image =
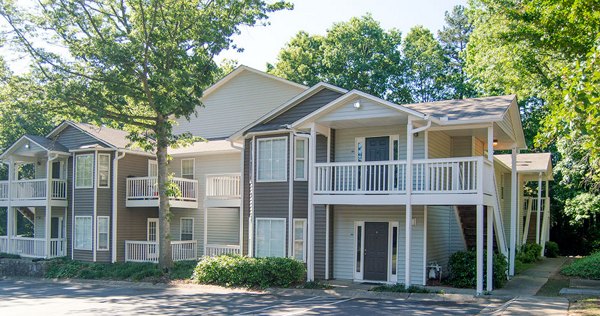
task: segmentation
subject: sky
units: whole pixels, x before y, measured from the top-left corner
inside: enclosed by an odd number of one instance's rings
[[[234,36],[233,40],[238,47],[242,47],[244,51],[240,53],[233,50],[225,51],[216,57],[216,61],[220,63],[224,59],[238,60],[238,64],[246,65],[261,70],[266,70],[266,64],[276,62],[277,55],[281,48],[296,34],[302,30],[312,34],[324,34],[334,23],[348,21],[351,17],[362,16],[370,12],[374,19],[380,22],[384,29],[397,28],[404,36],[413,26],[421,25],[436,33],[444,24],[444,14],[458,4],[466,5],[467,0],[288,0],[294,4],[294,9],[272,13],[269,18],[270,26],[242,27],[240,35]],[[28,70],[28,59],[10,52],[6,47],[2,47],[0,52],[11,69],[18,74]]]
[[[234,42],[245,50],[241,54],[231,50],[223,52],[217,57],[217,62],[226,59],[233,59],[242,64],[261,70],[265,70],[267,62],[274,63],[281,48],[296,34],[302,30],[306,31],[310,34],[324,34],[334,23],[348,21],[351,17],[360,16],[371,13],[374,19],[380,22],[384,29],[397,28],[404,36],[413,26],[421,25],[436,33],[444,24],[444,14],[457,4],[466,5],[467,0],[296,0],[292,0],[295,9],[288,11],[281,11],[271,14],[269,26],[244,27],[240,35],[234,37]]]

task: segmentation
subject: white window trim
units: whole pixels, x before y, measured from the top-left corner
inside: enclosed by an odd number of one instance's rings
[[[77,170],[78,158],[81,157],[91,156],[93,160],[94,160],[94,156],[96,156],[92,153],[88,153],[90,154],[84,154],[76,155],[75,158],[75,173],[74,177],[75,183],[75,188],[77,189],[81,189],[94,188],[94,162],[95,161],[92,161],[92,166],[91,185],[89,186],[78,186],[78,174]]]
[[[393,228],[397,228],[397,238],[399,238],[400,234],[399,222],[389,222],[388,231],[388,270],[388,281],[392,283],[396,283],[398,279],[397,277],[398,271],[399,256],[398,255],[400,249],[400,245],[397,239],[396,260],[396,274],[393,273],[393,267],[392,263],[393,255],[393,243],[392,245],[393,237]]]
[[[96,159],[96,170],[97,168],[96,175],[97,187],[100,188],[110,188],[111,166],[111,155],[109,154],[103,153],[99,153],[98,155],[98,159]],[[102,156],[107,156],[108,158],[108,181],[106,186],[101,186],[100,183],[100,157]]]
[[[183,236],[183,229],[182,231],[183,225],[184,224],[182,224],[184,220],[191,220],[192,222],[192,239],[190,240],[195,240],[195,235],[194,231],[195,221],[193,217],[181,217],[180,220],[180,225],[179,229],[180,233],[180,241],[183,241],[182,234]]]
[[[365,222],[363,221],[354,221],[354,232],[353,245],[352,250],[353,248],[353,259],[354,257],[353,266],[353,274],[355,280],[363,280],[364,264],[364,252]],[[357,273],[357,264],[358,259],[356,255],[357,252],[356,245],[357,247],[358,227],[361,227],[361,243],[360,248],[361,246],[360,259],[360,269]]]
[[[355,161],[359,161],[358,152],[359,143],[362,144],[362,156],[360,162],[366,161],[366,139],[368,138],[389,137],[389,161],[394,161],[394,141],[398,141],[398,160],[400,160],[400,143],[398,134],[391,134],[389,135],[370,136],[360,137],[355,137],[355,141],[354,156]]]
[[[295,238],[296,226],[297,225],[302,225],[303,232],[302,236],[303,236],[302,242],[303,246],[303,256],[301,260],[302,262],[306,262],[306,258],[307,258],[306,254],[307,248],[306,240],[307,240],[306,236],[307,232],[307,219],[301,218],[302,219],[298,218],[297,219],[293,219],[293,225],[292,248],[293,246],[292,256],[295,260],[296,246],[296,242],[301,240]]]
[[[92,251],[93,249],[93,223],[92,216],[75,216],[74,221],[75,225],[74,226],[74,235],[73,246],[75,250],[79,250]],[[84,219],[86,218],[90,220],[90,229],[91,235],[89,236],[90,238],[90,248],[78,248],[77,245],[77,220],[80,219]]]
[[[256,182],[287,182],[288,178],[288,144],[287,137],[283,136],[281,137],[277,137],[263,138],[257,139],[256,150]],[[266,141],[273,141],[276,140],[284,140],[285,146],[285,155],[282,159],[285,163],[284,173],[285,179],[260,179],[259,167],[260,161],[259,156],[260,158],[260,143]]]
[[[184,158],[186,159],[181,159],[180,166],[180,172],[181,178],[184,178],[184,172],[183,163],[185,161],[192,161],[192,173],[190,174],[185,174],[186,175],[191,175],[193,180],[194,178],[195,180],[195,171],[196,173],[195,166],[195,158]]]
[[[110,217],[108,216],[97,216],[96,225],[96,250],[99,251],[109,251],[110,249]],[[108,231],[106,232],[107,238],[107,248],[100,248],[100,241],[99,243],[100,237],[100,224],[99,224],[101,220],[105,220],[107,221],[107,225]]]
[[[147,174],[149,178],[150,176],[150,171],[152,167],[152,165],[156,165],[158,170],[158,164],[156,160],[148,160],[148,167]]]
[[[287,219],[285,218],[256,218],[255,221],[255,227],[258,227],[258,221],[266,220],[273,221],[279,221],[283,222],[284,227],[283,231],[285,236],[287,233],[287,228],[286,230],[287,224]],[[287,252],[286,249],[287,244],[284,240],[284,242],[282,242],[283,247],[283,251],[282,252],[283,256],[281,257],[286,257]],[[255,251],[255,255],[257,254],[256,253],[258,238],[255,238],[255,243],[254,247]],[[255,234],[257,233],[255,230]]]
[[[303,137],[297,137],[294,141],[294,170],[293,168],[294,176],[294,180],[297,181],[307,181],[308,165],[308,139]],[[298,160],[302,160],[304,161],[304,165],[303,176],[301,177],[297,177],[296,172],[296,164]],[[300,158],[296,156],[297,146],[297,142],[300,141],[304,143],[304,153],[303,157]]]

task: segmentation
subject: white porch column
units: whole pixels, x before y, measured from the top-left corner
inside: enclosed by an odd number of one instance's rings
[[[483,258],[483,254],[484,246],[483,248],[484,240],[483,236],[484,216],[484,209],[482,204],[478,204],[476,207],[476,295],[482,295],[483,293]]]
[[[542,192],[542,173],[540,172],[538,176],[538,185],[537,206],[536,227],[536,242],[539,246],[540,242],[540,225],[541,221],[540,216],[541,216]]]
[[[511,171],[511,218],[510,240],[509,259],[509,275],[514,277],[515,273],[515,260],[516,250],[517,222],[518,202],[517,193],[518,195],[517,184],[517,151],[516,145],[513,145],[511,156],[512,160]]]
[[[493,145],[493,126],[491,126],[487,128],[487,142],[488,156],[488,160],[491,162],[493,162],[493,156],[494,152]]]
[[[309,155],[308,170],[309,174],[308,191],[308,238],[307,246],[308,250],[307,257],[307,277],[308,281],[314,281],[314,257],[315,219],[315,208],[312,201],[312,197],[314,189],[315,180],[314,165],[316,161],[316,127],[313,123],[310,130],[309,149]]]
[[[413,147],[413,127],[412,118],[409,116],[407,127],[407,142],[406,187],[406,192],[407,200],[405,216],[405,270],[404,283],[406,288],[411,287],[411,259],[412,231],[412,193],[413,177],[412,173]]]
[[[487,251],[486,266],[487,264],[486,271],[487,275],[486,282],[486,289],[488,292],[493,290],[493,236],[494,232],[493,229],[494,219],[492,207],[488,205],[487,210]]]
[[[50,243],[51,235],[51,215],[52,209],[50,201],[51,201],[52,189],[52,161],[48,155],[46,170],[46,196],[45,229],[44,233],[45,237],[45,257],[49,258],[51,254],[51,241]]]
[[[7,250],[10,254],[12,250],[12,238],[15,234],[14,229],[14,224],[15,220],[14,211],[11,205],[13,194],[13,187],[12,182],[14,178],[14,163],[11,157],[8,164],[8,190],[7,213],[7,236],[8,248]]]

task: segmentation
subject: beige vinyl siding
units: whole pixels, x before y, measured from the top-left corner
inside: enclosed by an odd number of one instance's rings
[[[452,139],[444,132],[439,131],[437,132],[428,132],[429,159],[452,157]]]
[[[472,137],[468,136],[461,136],[459,137],[453,137],[451,138],[452,146],[452,156],[455,157],[467,157],[472,156],[472,147],[473,143],[472,141]]]
[[[204,254],[204,217],[206,190],[206,179],[207,175],[215,174],[234,173],[240,173],[241,163],[241,152],[235,153],[196,156],[194,161],[195,167],[195,172],[194,179],[198,181],[198,208],[192,209],[173,209],[175,217],[172,223],[171,229],[171,233],[175,240],[180,240],[180,231],[179,226],[181,217],[189,217],[194,218],[194,239],[198,241],[198,253],[200,256]],[[173,173],[177,177],[181,177],[181,160],[192,157],[177,157],[170,162],[169,171]]]
[[[505,233],[507,240],[509,240],[510,233],[511,229],[510,221],[511,207],[511,174],[508,169],[496,162],[495,161],[494,166],[496,180],[496,184],[501,211]],[[504,188],[504,198],[501,197],[502,193],[502,188]],[[519,208],[520,210],[523,204],[521,200]]]
[[[452,206],[428,206],[428,223],[427,262],[435,262],[441,265],[443,274],[446,276],[448,272],[447,265],[449,257],[455,252],[467,249],[462,234],[462,229],[457,220],[454,207]]]
[[[319,119],[322,121],[335,121],[354,120],[358,117],[363,118],[381,118],[398,117],[402,116],[406,118],[406,114],[402,113],[398,111],[366,99],[355,98]],[[354,105],[358,100],[361,104],[360,109],[357,110]]]
[[[356,161],[355,154],[355,140],[359,137],[373,137],[399,135],[399,154],[400,160],[406,160],[406,144],[407,138],[405,125],[387,125],[389,126],[366,127],[361,127],[345,129],[336,129],[335,140],[335,162],[347,162]],[[420,133],[418,137],[414,137],[414,159],[420,159],[424,158],[424,138],[423,133]]]
[[[487,149],[483,148],[485,147],[485,143],[481,140],[477,138],[473,137],[472,138],[472,156],[482,156],[485,154],[484,153]]]
[[[333,276],[337,279],[353,279],[354,259],[355,254],[354,237],[354,221],[377,222],[392,222],[394,221],[399,223],[398,249],[398,265],[397,270],[398,282],[404,283],[405,233],[405,206],[384,206],[380,207],[372,206],[358,206],[336,205],[335,210],[333,227],[334,231],[333,236],[334,240],[333,261]],[[413,217],[417,222],[416,226],[413,226],[412,253],[411,281],[415,284],[423,284],[423,279],[424,219],[422,206],[413,206]]]
[[[263,115],[289,100],[304,90],[303,88],[295,87],[280,81],[247,71],[244,71],[202,100],[204,107],[196,107],[197,116],[192,115],[189,122],[184,118],[177,119],[178,123],[174,128],[174,134],[187,132],[210,139],[227,137],[255,121]]]

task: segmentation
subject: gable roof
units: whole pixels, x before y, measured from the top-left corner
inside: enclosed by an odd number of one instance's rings
[[[493,120],[501,120],[513,101],[517,97],[514,95],[505,95],[503,96],[494,96],[490,97],[474,98],[455,100],[447,100],[431,102],[407,104],[403,105],[408,108],[430,115],[430,116],[449,121],[482,119]]]
[[[543,173],[543,180],[553,180],[553,172],[551,158],[551,153],[524,153],[517,155],[517,172],[523,174],[528,174],[533,175],[536,180],[539,173]],[[498,160],[510,170],[512,169],[512,156],[509,154],[503,154],[501,155],[494,155]]]
[[[79,123],[67,120],[66,120],[49,133],[46,137],[51,139],[57,136],[62,131],[69,126],[77,129],[87,134],[111,148],[116,149],[129,149],[143,152],[143,150],[136,148],[130,148],[131,141],[127,138],[129,134],[128,132],[103,126],[97,126],[86,123]]]
[[[60,153],[69,154],[69,150],[64,146],[56,141],[43,137],[44,136],[28,135],[27,134],[22,136],[16,141],[0,155],[0,160],[2,160],[8,155],[17,149],[17,146],[26,140],[38,146],[44,150],[48,152]]]
[[[307,89],[308,87],[304,85],[279,77],[264,72],[245,65],[240,65],[238,67],[223,78],[208,88],[203,92],[203,98],[207,97],[207,96],[216,91],[226,83],[240,74],[244,72],[250,72],[267,78],[276,80],[283,83],[299,88],[303,89]]]

